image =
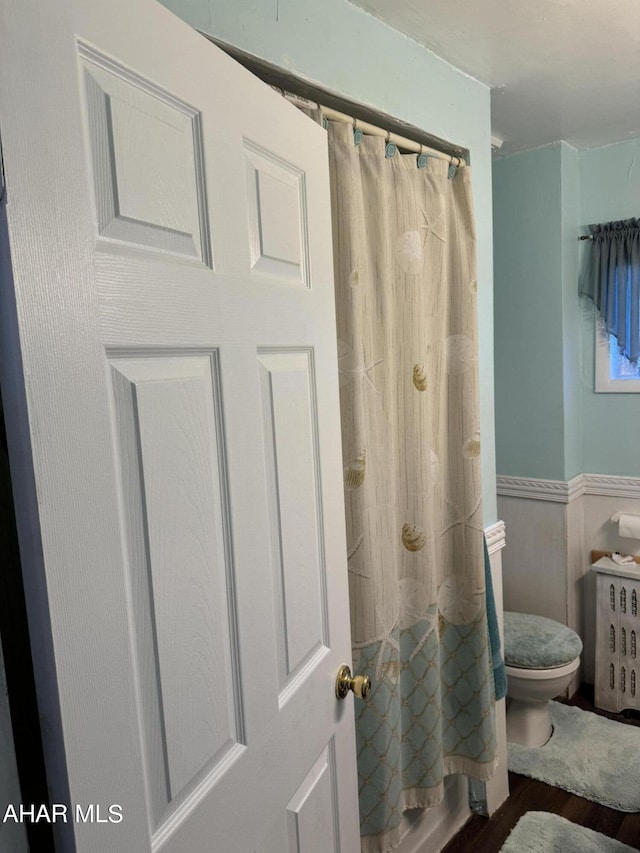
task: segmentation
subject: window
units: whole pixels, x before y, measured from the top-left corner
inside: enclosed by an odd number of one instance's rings
[[[606,335],[596,317],[595,330],[596,367],[595,372],[595,391],[599,393],[640,393],[640,360],[637,365],[633,365],[620,353],[614,335]]]

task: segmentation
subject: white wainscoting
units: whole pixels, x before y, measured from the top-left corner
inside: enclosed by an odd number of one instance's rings
[[[534,613],[552,618],[568,625],[579,633],[584,644],[581,679],[591,684],[594,679],[595,619],[595,578],[590,569],[590,552],[595,549],[619,551],[623,553],[640,554],[640,541],[621,538],[610,518],[617,512],[640,513],[640,478],[594,474],[584,474],[567,481],[497,477],[498,511],[506,526],[507,544],[502,557],[505,609]],[[577,687],[576,679],[570,689]]]
[[[445,792],[443,801],[436,807],[426,810],[417,809],[407,812],[404,817],[404,840],[397,849],[398,853],[436,853],[444,848],[451,839],[472,815],[468,803],[468,782],[465,776],[457,775],[445,778]],[[508,797],[507,751],[506,740],[505,702],[503,698],[496,704],[496,728],[498,751],[498,764],[493,778],[486,785],[488,812],[492,814]],[[492,580],[501,634],[503,629],[502,608],[502,550],[505,545],[505,525],[502,520],[484,528],[491,562]]]

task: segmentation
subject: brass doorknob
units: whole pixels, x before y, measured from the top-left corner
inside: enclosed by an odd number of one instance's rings
[[[371,681],[369,677],[364,675],[357,675],[352,677],[350,669],[348,665],[342,665],[339,669],[337,674],[335,691],[338,699],[344,699],[350,690],[359,698],[363,700],[367,699],[371,690]]]

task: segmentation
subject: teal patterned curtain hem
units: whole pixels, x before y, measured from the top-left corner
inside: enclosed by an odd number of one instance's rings
[[[428,618],[408,628],[393,631],[387,639],[358,649],[358,671],[370,676],[374,686],[367,703],[358,703],[356,721],[361,827],[364,852],[381,853],[392,848],[405,810],[416,807],[432,807],[442,800],[444,792],[443,777],[457,772],[486,782],[495,770],[495,736],[493,682],[489,660],[485,614],[469,624],[450,624],[434,608]]]

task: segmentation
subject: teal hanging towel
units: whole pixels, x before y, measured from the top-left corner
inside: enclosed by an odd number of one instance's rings
[[[490,560],[486,539],[484,536],[484,559],[487,619],[494,685],[496,702],[505,697],[507,692],[507,681],[506,670],[501,650],[501,644],[493,589]]]

